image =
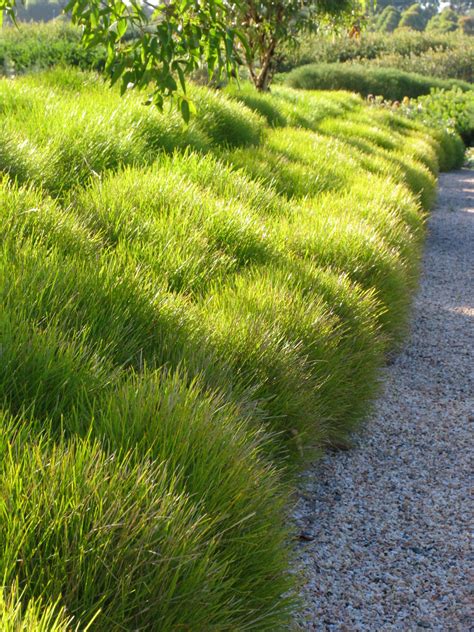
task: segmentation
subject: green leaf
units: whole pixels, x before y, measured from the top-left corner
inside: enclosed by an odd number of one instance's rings
[[[181,99],[181,101],[180,108],[183,119],[184,120],[186,124],[188,124],[190,119],[190,109],[188,101],[185,99]]]
[[[127,20],[125,19],[119,19],[117,23],[117,34],[119,38],[122,38],[125,33],[126,33],[127,29]]]

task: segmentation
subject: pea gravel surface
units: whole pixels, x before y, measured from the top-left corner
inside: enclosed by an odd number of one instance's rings
[[[294,518],[301,534],[297,552],[297,571],[303,574],[302,605],[295,619],[295,629],[330,631],[405,631],[426,630],[468,632],[474,621],[469,590],[470,563],[469,526],[473,524],[472,505],[469,501],[472,466],[472,431],[474,414],[474,171],[464,170],[441,175],[438,203],[429,220],[421,284],[414,302],[411,333],[404,349],[384,371],[385,386],[371,419],[356,438],[353,450],[328,454],[302,475]]]

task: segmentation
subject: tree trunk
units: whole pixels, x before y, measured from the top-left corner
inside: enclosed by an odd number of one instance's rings
[[[269,91],[270,73],[270,66],[265,66],[267,67],[263,68],[256,78],[255,85],[258,91],[263,92]]]
[[[260,71],[257,75],[251,68],[251,75],[257,90],[261,92],[269,91],[269,85],[271,78],[272,63],[274,58],[277,43],[275,39],[272,39],[267,50],[262,57]]]

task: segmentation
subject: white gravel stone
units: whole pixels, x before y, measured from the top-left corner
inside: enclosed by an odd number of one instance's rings
[[[474,418],[474,171],[463,170],[441,175],[439,201],[430,218],[421,285],[414,303],[411,336],[403,350],[384,371],[385,387],[370,421],[355,439],[356,447],[350,451],[327,454],[303,475],[295,517],[299,529],[315,539],[298,543],[298,569],[303,575],[302,605],[294,620],[296,629],[328,631],[410,631],[421,630],[467,632],[474,622],[469,591],[471,549],[468,530],[473,521],[469,479],[472,471],[471,434]]]

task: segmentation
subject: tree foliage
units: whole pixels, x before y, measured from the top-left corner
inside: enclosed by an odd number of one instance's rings
[[[451,0],[449,8],[461,15],[467,15],[470,11],[474,11],[474,0]]]
[[[440,13],[436,15],[428,22],[427,27],[427,31],[435,31],[441,33],[446,33],[456,31],[458,28],[458,21],[459,19],[457,14],[452,8],[446,8]]]
[[[324,22],[344,19],[354,23],[357,19],[357,10],[367,3],[353,0],[243,0],[235,5],[232,18],[236,26],[243,31],[246,40],[245,59],[253,82],[258,90],[266,90],[271,79],[277,54],[281,47],[296,44],[298,35],[304,32],[311,33],[319,30]]]
[[[376,5],[373,10],[373,12],[382,13],[387,7],[391,6],[401,12],[406,10],[414,4],[413,0],[377,0]],[[417,0],[417,4],[419,4],[424,11],[427,11],[432,14],[436,13],[440,7],[440,0]]]
[[[228,6],[224,0],[180,0],[176,3],[165,0],[152,4],[146,0],[110,0],[106,3],[99,0],[70,0],[64,9],[70,13],[72,21],[83,28],[83,43],[88,47],[103,45],[107,50],[106,72],[113,83],[120,81],[122,93],[129,87],[151,87],[150,101],[162,109],[166,99],[172,98],[176,100],[185,120],[189,119],[192,104],[186,94],[186,77],[204,62],[211,76],[217,76],[224,72],[229,75],[236,66],[235,41],[241,36],[228,20]],[[0,9],[14,19],[15,13],[15,0],[0,0]]]
[[[414,3],[407,10],[402,13],[401,19],[399,25],[400,28],[409,28],[413,30],[419,31],[423,31],[425,28],[427,20],[421,7],[418,3]]]
[[[393,7],[401,12],[407,9],[413,2],[413,0],[377,0],[376,7],[375,5],[374,9],[377,13],[381,13],[388,7]]]
[[[376,26],[377,31],[388,33],[393,32],[397,28],[400,21],[401,17],[400,11],[392,5],[387,5],[377,19]]]

